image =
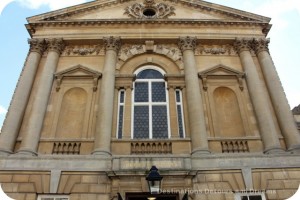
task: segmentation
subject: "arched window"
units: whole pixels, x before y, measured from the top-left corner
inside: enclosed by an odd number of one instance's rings
[[[169,119],[168,115],[169,111],[168,106],[168,98],[166,86],[166,83],[164,79],[163,72],[157,68],[154,67],[150,68],[142,68],[136,72],[136,79],[134,83],[133,102],[132,138],[137,139],[144,139],[169,138],[170,133],[169,129]]]

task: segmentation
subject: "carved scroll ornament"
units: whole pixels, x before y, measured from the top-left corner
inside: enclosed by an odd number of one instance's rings
[[[145,0],[145,2],[143,3],[136,3],[132,5],[127,7],[124,14],[127,14],[129,17],[139,19],[158,19],[167,18],[172,15],[175,15],[175,8],[166,4],[162,3],[157,3],[157,4],[152,0]]]

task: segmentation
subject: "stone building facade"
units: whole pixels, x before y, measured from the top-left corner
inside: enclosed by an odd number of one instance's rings
[[[300,184],[300,136],[281,84],[268,50],[267,34],[271,27],[269,18],[204,1],[174,0],[96,0],[91,2],[31,17],[26,26],[31,36],[29,52],[0,135],[0,182],[5,192],[11,197],[18,200],[76,200],[147,199],[149,192],[145,178],[149,169],[155,164],[163,178],[161,194],[156,199],[191,199],[195,200],[210,199],[230,200],[237,199],[263,200],[268,199],[286,199],[294,194]]]

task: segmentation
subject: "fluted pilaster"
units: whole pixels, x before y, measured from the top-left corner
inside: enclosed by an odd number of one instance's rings
[[[54,74],[58,63],[59,57],[61,53],[65,46],[63,39],[58,39],[54,38],[52,39],[47,39],[46,42],[48,46],[48,53],[45,64],[43,67],[42,71],[35,96],[33,99],[31,112],[29,117],[30,119],[24,131],[23,136],[22,142],[18,153],[29,155],[37,155],[37,150],[44,119],[52,87]]]
[[[262,39],[254,39],[252,44],[254,49],[256,53],[264,76],[266,81],[266,83],[277,117],[283,136],[284,136],[287,148],[291,151],[300,150],[300,136],[298,132],[297,128],[286,97],[281,83],[278,75],[276,71],[275,66],[269,53],[268,45],[270,41],[267,39],[260,38]]]
[[[240,56],[241,62],[246,74],[246,79],[249,90],[250,95],[258,121],[260,131],[264,146],[264,153],[270,153],[283,152],[280,145],[277,131],[275,126],[275,122],[273,121],[272,114],[269,107],[268,99],[268,95],[265,89],[264,82],[259,77],[259,73],[253,60],[252,56],[250,52],[251,45],[252,39],[237,39],[234,45]]]
[[[3,125],[2,131],[0,135],[0,154],[7,154],[12,153],[20,128],[28,102],[35,77],[40,60],[43,53],[45,49],[45,39],[31,39],[27,41],[30,45],[30,48],[28,56],[21,74],[16,88],[11,102],[10,107]]]
[[[197,70],[196,62],[194,54],[194,50],[198,40],[194,37],[183,37],[179,39],[178,45],[181,50],[183,54],[183,58],[185,74],[186,91],[187,97],[187,102],[189,119],[190,133],[192,141],[192,155],[196,156],[197,155],[205,153],[210,153],[208,147],[207,133],[205,120],[204,113],[203,105]]]
[[[108,38],[103,38],[106,50],[105,60],[102,75],[101,88],[99,100],[99,107],[97,119],[94,148],[93,154],[96,155],[107,156],[111,155],[110,145],[111,146],[112,123],[113,119],[113,109],[115,81],[115,69],[117,61],[118,50],[120,49],[121,42],[120,38],[116,37],[106,37]]]

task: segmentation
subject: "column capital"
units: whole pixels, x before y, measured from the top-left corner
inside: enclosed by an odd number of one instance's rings
[[[46,39],[46,42],[48,46],[49,51],[55,51],[59,54],[61,54],[65,47],[65,44],[63,39],[61,38],[53,38],[49,39]]]
[[[262,51],[266,51],[269,52],[268,45],[270,41],[270,39],[268,38],[254,38],[252,44],[252,46],[256,54],[258,54]]]
[[[36,52],[42,55],[46,48],[46,44],[44,39],[28,39],[28,43],[30,44],[30,50],[28,51],[32,52]]]
[[[121,47],[121,41],[120,37],[115,37],[111,36],[109,37],[105,37],[103,38],[105,47],[107,52],[107,50],[113,50],[117,52],[118,52]]]
[[[192,50],[194,51],[196,47],[197,42],[197,38],[195,37],[185,36],[187,37],[180,37],[179,40],[178,45],[182,52],[186,50]]]
[[[236,39],[234,43],[234,47],[239,54],[243,51],[250,51],[251,47],[251,44],[252,40],[248,38],[236,38]]]

